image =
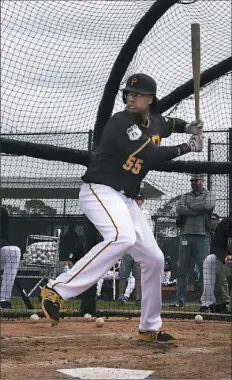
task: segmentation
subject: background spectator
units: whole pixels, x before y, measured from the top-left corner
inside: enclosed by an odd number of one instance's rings
[[[131,274],[135,279],[135,283],[136,305],[139,306],[141,305],[141,272],[139,263],[136,262],[130,254],[127,254],[122,257],[121,264],[119,270],[119,297],[117,301],[119,303],[126,303],[129,299],[124,293],[126,286],[126,282],[130,286],[129,282],[129,278]],[[137,205],[139,206],[147,221],[153,231],[153,225],[151,217],[149,212],[144,206],[145,197],[141,193],[137,195],[136,200]]]
[[[225,270],[217,270],[216,273],[216,281],[215,288],[214,292],[217,304],[220,304],[221,311],[226,311],[226,304],[229,303],[230,299],[229,294],[229,290],[227,278],[227,271]],[[213,246],[214,241],[217,227],[220,219],[219,215],[215,213],[213,213],[211,217],[211,246]]]
[[[232,213],[230,213],[229,217],[221,221],[218,225],[216,230],[215,237],[211,249],[211,253],[206,259],[204,263],[204,290],[201,299],[201,303],[202,305],[200,309],[201,312],[218,311],[225,311],[223,310],[216,310],[214,291],[216,279],[216,273],[222,273],[223,276],[226,276],[226,273],[231,276],[232,260]]]
[[[214,241],[216,232],[216,229],[220,220],[220,218],[218,214],[214,213],[212,213],[211,218],[211,245]]]
[[[187,278],[191,267],[192,261],[196,263],[198,267],[200,276],[199,282],[202,290],[203,282],[203,261],[210,252],[211,220],[211,215],[215,206],[215,196],[209,191],[204,188],[204,177],[201,173],[197,175],[193,174],[190,179],[192,191],[182,195],[176,206],[177,215],[178,213],[177,223],[180,228],[179,256],[177,278],[177,291],[173,306],[176,307],[183,307],[187,291]]]
[[[67,260],[67,256],[71,253],[73,253],[73,250],[75,247],[80,241],[80,237],[76,231],[76,227],[75,224],[70,224],[68,228],[68,230],[61,239],[60,243],[59,252],[60,257],[60,261],[64,261]]]
[[[135,262],[135,261],[131,255],[127,254],[122,257],[121,264],[119,270],[119,297],[117,301],[119,303],[125,303],[129,301],[129,297],[124,295],[126,284],[130,286],[132,285],[129,283],[131,274],[135,280],[135,286],[136,302],[137,306],[140,306],[141,298],[141,272],[139,263]]]
[[[119,275],[119,269],[121,262],[120,264],[120,260],[116,265],[114,271],[114,268],[111,268],[111,270],[107,272],[105,276],[98,281],[97,286],[97,298],[100,299],[101,295],[102,287],[105,280],[113,280],[115,277],[115,280],[120,280]],[[127,282],[127,286],[123,296],[124,299],[129,300],[130,297],[135,287],[135,279],[132,275],[132,272],[131,272]]]

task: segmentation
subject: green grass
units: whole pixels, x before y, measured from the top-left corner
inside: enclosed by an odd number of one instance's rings
[[[108,311],[112,310],[117,311],[139,311],[138,307],[136,306],[134,302],[128,302],[125,304],[118,304],[114,301],[105,301],[99,300],[101,301],[97,301],[97,308],[104,311]],[[168,305],[163,305],[162,311],[170,311],[193,312],[197,311],[199,308],[198,304],[188,304],[182,309],[177,310],[172,307]],[[68,311],[78,311],[80,308],[80,300],[71,299],[66,301],[65,302],[64,309]],[[26,310],[26,307],[21,297],[12,297],[11,302],[14,309],[22,310]],[[37,297],[30,297],[31,302],[35,309],[40,309],[40,302]]]

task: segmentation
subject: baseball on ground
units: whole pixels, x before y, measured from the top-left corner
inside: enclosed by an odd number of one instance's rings
[[[30,319],[36,321],[40,319],[40,317],[36,314],[32,314],[30,317]]]
[[[203,322],[203,317],[201,315],[197,315],[195,316],[195,320],[198,324],[199,323]]]
[[[88,314],[88,313],[84,315],[84,319],[88,321],[92,318],[91,314]]]
[[[98,327],[102,327],[103,326],[105,322],[103,318],[101,317],[100,317],[96,319],[96,326]]]

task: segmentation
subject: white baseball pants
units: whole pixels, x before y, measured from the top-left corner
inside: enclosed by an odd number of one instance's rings
[[[102,236],[104,240],[95,246],[67,272],[63,273],[54,280],[49,280],[48,286],[53,288],[63,299],[67,299],[76,296],[80,294],[97,282],[109,270],[113,267],[116,263],[125,253],[129,253],[141,265],[141,284],[142,290],[141,313],[140,328],[142,331],[153,330],[158,330],[162,324],[160,313],[162,303],[161,284],[164,274],[164,256],[157,244],[150,227],[145,217],[135,201],[124,196],[110,187],[96,184],[83,184],[81,188],[79,198],[81,207],[83,212],[96,227]]]
[[[1,269],[3,269],[3,272],[1,288],[0,299],[2,301],[6,301],[10,302],[12,290],[14,282],[18,269],[20,261],[21,253],[20,249],[16,246],[5,246],[1,248],[0,249],[0,259]]]

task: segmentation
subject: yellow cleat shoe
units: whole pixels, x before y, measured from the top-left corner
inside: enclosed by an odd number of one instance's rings
[[[139,331],[139,340],[144,342],[151,343],[170,343],[176,340],[175,339],[172,335],[171,335],[162,330],[157,330],[159,331],[144,331],[146,332]]]
[[[46,317],[52,324],[52,326],[56,326],[58,324],[59,320],[59,313],[60,309],[63,305],[63,301],[60,295],[54,290],[46,286],[41,289],[41,293],[42,301],[41,307]]]

